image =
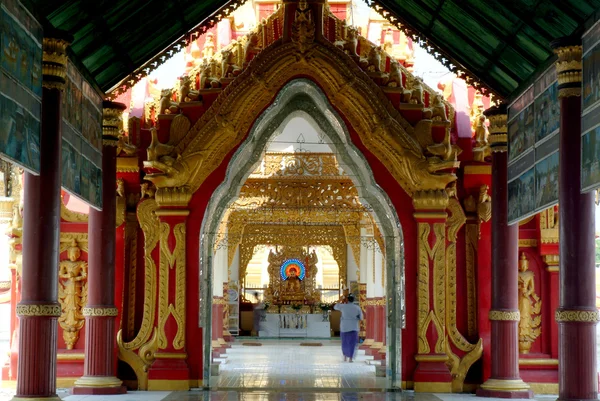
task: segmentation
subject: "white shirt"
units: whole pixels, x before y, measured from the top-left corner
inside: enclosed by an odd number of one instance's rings
[[[363,319],[363,315],[362,311],[358,305],[351,303],[346,304],[335,304],[334,309],[341,312],[340,327],[341,332],[359,331],[359,321]]]

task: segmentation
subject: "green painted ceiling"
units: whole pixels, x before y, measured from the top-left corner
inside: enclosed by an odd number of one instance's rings
[[[398,19],[417,36],[433,46],[432,52],[439,52],[438,58],[446,58],[450,64],[467,71],[503,97],[507,97],[525,83],[541,68],[547,66],[552,55],[549,43],[554,39],[572,34],[600,9],[600,0],[367,0],[368,4],[379,5]],[[244,0],[62,0],[23,0],[37,17],[45,17],[54,27],[68,31],[75,39],[71,48],[79,63],[86,67],[101,89],[106,92],[199,24],[206,23],[219,11],[231,9]]]

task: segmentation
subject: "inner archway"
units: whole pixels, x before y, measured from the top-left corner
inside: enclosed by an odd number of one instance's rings
[[[254,123],[247,138],[236,152],[228,166],[225,180],[214,193],[207,207],[202,224],[200,249],[201,323],[205,333],[211,333],[211,322],[214,269],[216,254],[215,245],[223,234],[220,225],[227,210],[239,196],[242,187],[264,156],[269,140],[279,134],[281,129],[292,119],[301,116],[323,134],[324,141],[330,146],[342,170],[348,173],[357,191],[360,203],[370,210],[375,223],[381,232],[385,258],[385,296],[387,311],[388,372],[389,386],[400,387],[401,362],[401,327],[403,319],[403,277],[404,265],[402,233],[398,216],[388,197],[375,181],[368,163],[352,142],[346,124],[317,85],[307,79],[296,79],[287,83],[277,95],[273,102]],[[204,335],[204,383],[210,383],[211,335]]]

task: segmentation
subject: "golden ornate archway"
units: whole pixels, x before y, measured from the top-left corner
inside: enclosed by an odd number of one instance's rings
[[[442,157],[425,155],[434,143],[431,132],[433,120],[424,118],[413,126],[401,114],[386,97],[378,85],[345,53],[321,35],[315,35],[307,42],[302,38],[288,41],[278,40],[257,55],[243,72],[227,86],[212,105],[192,127],[186,116],[178,115],[171,123],[169,144],[174,148],[168,155],[150,154],[145,166],[155,170],[145,178],[154,183],[158,189],[156,196],[158,203],[173,200],[173,192],[193,194],[222,161],[245,137],[256,120],[286,83],[297,77],[311,77],[357,133],[362,143],[383,163],[405,191],[410,195],[417,191],[442,190],[457,177],[446,170],[456,167],[456,153],[452,149]]]
[[[344,230],[342,226],[336,225],[327,225],[295,226],[272,224],[250,224],[245,227],[243,239],[240,245],[240,277],[244,277],[246,268],[252,257],[255,247],[259,245],[285,245],[291,247],[316,246],[330,246],[332,250],[332,254],[339,267],[340,275],[340,288],[347,284],[347,250]]]

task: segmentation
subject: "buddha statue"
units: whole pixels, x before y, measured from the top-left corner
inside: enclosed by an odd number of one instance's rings
[[[289,275],[287,279],[284,283],[285,292],[289,294],[297,294],[302,292],[301,284],[301,280],[299,278],[297,269],[290,269]]]

